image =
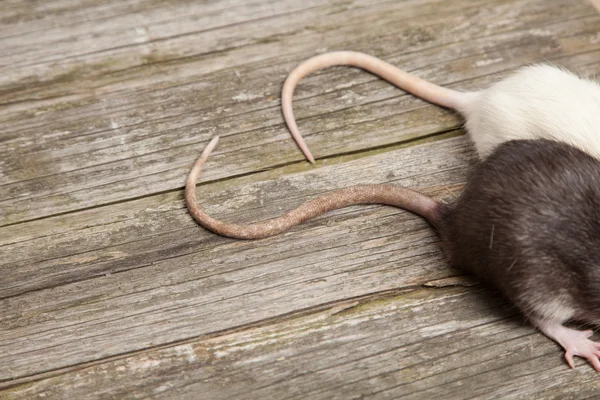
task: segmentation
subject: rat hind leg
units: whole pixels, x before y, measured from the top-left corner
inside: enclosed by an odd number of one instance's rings
[[[593,330],[580,331],[565,327],[561,321],[540,319],[534,321],[534,325],[547,336],[561,345],[565,351],[565,358],[570,367],[574,368],[573,356],[578,356],[587,359],[592,365],[596,371],[600,372],[600,343],[590,340],[589,337],[593,334]]]

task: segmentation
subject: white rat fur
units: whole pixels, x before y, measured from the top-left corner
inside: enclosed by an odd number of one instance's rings
[[[292,110],[292,96],[297,83],[305,76],[317,70],[336,65],[350,65],[366,70],[415,95],[436,104],[454,109],[464,116],[466,128],[480,157],[485,159],[497,145],[509,140],[544,138],[568,143],[600,159],[600,136],[595,131],[600,128],[600,85],[593,81],[581,78],[572,73],[554,66],[543,64],[524,67],[487,89],[476,92],[461,92],[441,87],[414,76],[372,56],[356,52],[342,51],[322,54],[308,59],[292,71],[286,80],[282,93],[282,106],[286,122],[299,147],[311,163],[314,159],[298,130]]]

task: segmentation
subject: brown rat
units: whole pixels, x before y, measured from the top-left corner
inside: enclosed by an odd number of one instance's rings
[[[481,280],[497,288],[523,312],[537,328],[564,347],[566,361],[573,368],[573,355],[585,358],[600,372],[600,344],[587,339],[593,331],[579,331],[565,327],[564,323],[572,319],[596,324],[600,323],[600,191],[600,160],[564,143],[546,140],[517,140],[503,143],[471,173],[464,191],[454,205],[447,205],[410,189],[388,185],[358,185],[334,191],[304,204],[280,217],[248,225],[229,224],[212,218],[201,209],[196,200],[196,182],[201,168],[217,143],[217,137],[209,144],[193,167],[186,182],[185,199],[191,215],[204,227],[221,235],[244,239],[256,239],[275,235],[324,212],[354,204],[379,203],[404,208],[425,218],[439,233],[443,250],[451,265],[474,274]]]

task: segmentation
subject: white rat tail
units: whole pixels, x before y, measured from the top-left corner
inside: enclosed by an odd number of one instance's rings
[[[311,58],[303,62],[290,73],[284,84],[282,92],[282,105],[284,118],[293,137],[309,162],[314,163],[314,159],[298,129],[292,110],[292,96],[297,83],[305,76],[317,70],[333,66],[354,66],[366,70],[404,90],[432,103],[445,107],[460,110],[466,100],[464,93],[442,87],[421,79],[395,67],[375,57],[359,52],[342,51],[322,54]]]

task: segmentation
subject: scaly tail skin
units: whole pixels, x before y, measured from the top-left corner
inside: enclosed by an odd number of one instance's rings
[[[223,236],[241,239],[258,239],[273,236],[283,232],[305,221],[329,211],[357,204],[384,204],[406,209],[426,218],[432,225],[437,226],[439,222],[440,208],[442,204],[425,195],[402,187],[389,185],[357,185],[333,191],[305,203],[279,217],[266,220],[246,225],[241,225],[223,222],[208,215],[197,203],[196,192],[196,183],[202,167],[218,143],[218,137],[214,137],[209,143],[193,166],[186,181],[185,194],[185,200],[189,211],[193,218],[203,227],[213,232]]]
[[[311,58],[301,63],[288,75],[282,90],[282,108],[285,121],[295,141],[309,162],[314,163],[314,158],[300,133],[294,117],[292,106],[292,98],[296,86],[302,78],[315,71],[333,66],[353,66],[366,70],[404,90],[432,103],[445,107],[461,111],[467,99],[464,93],[439,86],[412,75],[396,67],[377,58],[360,52],[343,51],[322,54]]]

